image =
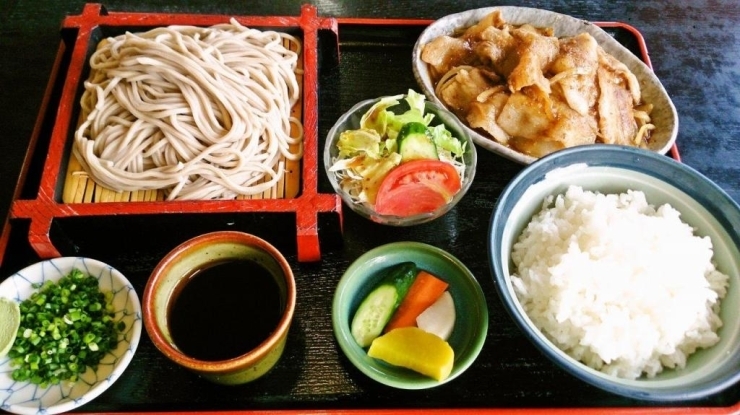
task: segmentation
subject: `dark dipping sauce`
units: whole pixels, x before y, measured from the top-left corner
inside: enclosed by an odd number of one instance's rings
[[[185,279],[175,288],[173,298],[170,302],[168,317],[169,328],[174,344],[185,354],[193,358],[206,361],[217,361],[235,358],[252,350],[265,340],[276,328],[283,312],[284,307],[280,298],[280,290],[273,276],[261,265],[249,260],[229,260],[210,264],[196,271]]]

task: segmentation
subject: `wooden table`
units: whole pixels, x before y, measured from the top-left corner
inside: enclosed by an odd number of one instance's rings
[[[672,405],[633,401],[598,390],[561,371],[529,344],[508,316],[496,296],[487,260],[486,241],[488,222],[499,193],[523,167],[480,149],[477,178],[468,194],[452,212],[433,223],[407,228],[386,228],[372,223],[344,209],[343,233],[336,214],[319,215],[318,230],[321,240],[321,261],[299,262],[295,243],[295,218],[279,213],[231,213],[65,218],[51,228],[61,254],[90,256],[115,266],[131,280],[140,296],[149,273],[164,253],[190,236],[216,229],[237,229],[263,236],[285,252],[298,278],[297,316],[289,339],[288,351],[270,375],[253,384],[236,387],[214,386],[170,363],[153,346],[144,332],[135,358],[121,379],[102,395],[79,410],[96,412],[197,410],[202,411],[241,410],[351,410],[455,408],[486,408],[495,413],[510,408],[576,408],[632,413],[645,410],[676,414],[690,410],[724,413],[740,411],[740,384],[704,400]],[[353,368],[335,343],[331,327],[331,295],[346,266],[364,252],[383,243],[414,239],[441,247],[461,259],[478,278],[487,298],[491,320],[488,338],[479,359],[463,376],[447,385],[426,391],[401,391],[378,385]],[[740,202],[740,42],[740,5],[732,1],[712,2],[710,7],[666,1],[644,2],[616,1],[577,1],[526,2],[517,5],[545,8],[593,21],[625,22],[643,35],[652,65],[677,107],[680,123],[677,144],[681,160],[715,181],[734,199]],[[336,37],[319,35],[318,126],[319,145],[337,117],[356,102],[369,97],[400,93],[416,87],[410,67],[410,50],[424,24],[362,24],[362,19],[435,19],[454,12],[497,4],[489,1],[421,2],[399,0],[383,6],[365,2],[315,0],[318,16],[339,18],[339,60],[336,51]],[[42,3],[19,0],[2,5],[0,46],[1,71],[0,218],[8,215],[17,181],[26,165],[31,177],[43,160],[43,152],[24,162],[60,42],[60,22],[68,15],[80,14],[85,2],[66,0]],[[301,12],[301,1],[237,2],[218,0],[178,2],[136,1],[105,1],[106,9],[117,12],[173,13],[272,16],[298,16]],[[40,258],[27,242],[28,223],[14,220],[0,272],[0,280]],[[319,173],[319,191],[330,192],[328,181]]]

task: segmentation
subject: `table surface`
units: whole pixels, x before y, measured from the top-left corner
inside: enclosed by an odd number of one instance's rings
[[[469,193],[451,213],[431,224],[392,230],[369,222],[344,209],[344,233],[330,220],[321,223],[329,235],[322,240],[322,260],[317,263],[299,263],[286,237],[275,237],[278,245],[285,243],[286,254],[298,277],[299,301],[287,353],[270,375],[253,384],[236,387],[214,386],[169,363],[156,351],[144,332],[138,353],[124,376],[100,397],[79,409],[83,411],[120,411],[395,408],[466,407],[664,407],[668,405],[634,401],[600,391],[560,371],[528,343],[507,315],[496,297],[486,257],[486,230],[493,207],[504,186],[522,167],[485,151],[479,151],[478,175]],[[488,299],[491,325],[487,342],[476,364],[462,377],[442,387],[426,391],[396,391],[371,382],[357,371],[342,356],[332,337],[330,315],[331,290],[347,266],[362,253],[378,245],[399,240],[415,240],[439,246],[461,259],[478,277]],[[682,161],[712,179],[736,201],[740,201],[740,7],[737,1],[682,2],[664,1],[523,1],[517,5],[543,8],[592,21],[620,21],[635,27],[644,37],[654,69],[675,104],[680,122],[677,143]],[[85,2],[65,0],[48,1],[4,0],[0,6],[0,218],[6,217],[60,42],[59,24],[66,15],[80,14]],[[74,252],[104,260],[125,272],[141,296],[149,272],[161,257],[182,235],[162,232],[187,219],[191,232],[206,231],[220,222],[237,222],[247,230],[280,219],[258,216],[253,218],[169,219],[134,218],[124,224],[93,220],[73,221],[69,238],[92,242],[75,246]],[[355,2],[347,0],[313,0],[320,16],[433,19],[462,10],[497,5],[495,1],[433,1]],[[221,0],[157,1],[114,1],[102,2],[109,11],[252,15],[299,15],[302,1],[234,2]],[[356,85],[349,81],[322,87],[319,100],[319,137],[325,135],[339,111],[366,97],[404,92],[390,89],[402,84],[415,89],[410,70],[399,81],[384,83],[383,74],[375,74],[377,83]],[[0,279],[37,260],[25,242],[23,224],[14,225],[7,257],[0,269]],[[740,400],[740,384],[699,402],[675,403],[681,406],[735,408]],[[118,241],[138,235],[159,235],[156,240],[128,250]],[[347,80],[353,73],[333,74]],[[392,60],[395,51],[381,57]],[[489,373],[507,374],[492,378]]]

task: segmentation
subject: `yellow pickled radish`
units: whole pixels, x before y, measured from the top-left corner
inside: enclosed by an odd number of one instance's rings
[[[382,360],[393,365],[407,368],[440,381],[444,380],[450,375],[454,361],[454,351],[449,344],[438,336],[413,326],[397,328],[373,340],[368,352],[368,356]]]
[[[0,297],[0,358],[4,357],[10,350],[15,340],[17,332],[20,326],[20,309],[18,303],[9,299]]]

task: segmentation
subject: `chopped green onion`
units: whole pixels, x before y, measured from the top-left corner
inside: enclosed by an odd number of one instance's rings
[[[21,314],[21,324],[15,341],[8,354],[13,368],[12,377],[14,381],[27,381],[43,387],[64,381],[75,382],[88,367],[95,369],[103,357],[117,346],[120,332],[125,329],[125,323],[115,320],[112,291],[101,292],[96,278],[75,269],[55,283],[48,280],[42,284],[31,284],[37,291],[20,304]]]
[[[94,340],[95,338],[95,334],[91,333],[87,333],[83,338],[83,342],[86,344],[88,344]]]

